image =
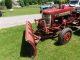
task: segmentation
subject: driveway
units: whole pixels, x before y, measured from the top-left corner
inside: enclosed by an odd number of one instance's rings
[[[1,17],[0,20],[0,29],[3,28],[14,27],[12,26],[22,25],[26,24],[26,21],[31,21],[29,22],[34,23],[34,19],[40,19],[41,18],[41,14],[35,14],[31,15],[27,15],[19,16],[5,17]]]

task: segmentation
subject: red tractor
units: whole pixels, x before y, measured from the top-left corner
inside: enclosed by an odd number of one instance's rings
[[[55,36],[58,37],[58,43],[62,45],[67,44],[65,43],[69,42],[70,39],[72,35],[72,29],[69,27],[74,26],[79,26],[80,24],[80,13],[77,13],[77,10],[75,8],[68,6],[64,6],[61,8],[52,8],[44,10],[43,9],[42,18],[41,19],[35,20],[35,21],[37,25],[37,29],[35,32],[32,28],[32,26],[30,22],[28,21],[27,20],[26,27],[25,36],[25,40],[33,47],[34,51],[34,56],[36,56],[37,50],[36,45],[37,47],[38,42],[42,39],[47,38],[51,37],[50,38]]]

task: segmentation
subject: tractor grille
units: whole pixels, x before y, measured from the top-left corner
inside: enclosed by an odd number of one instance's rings
[[[51,15],[47,15],[43,14],[42,17],[45,21],[47,26],[49,27],[51,24]]]

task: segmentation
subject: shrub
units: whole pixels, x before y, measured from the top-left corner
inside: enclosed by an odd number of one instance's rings
[[[11,9],[12,7],[12,0],[5,0],[5,4],[8,9]]]
[[[19,3],[21,7],[22,7],[26,6],[24,4],[24,0],[19,0]]]
[[[2,12],[0,10],[0,18],[2,16]]]
[[[29,6],[29,4],[28,0],[22,0],[24,1],[24,5],[27,6]]]
[[[4,5],[3,4],[3,1],[1,0],[0,1],[0,6]]]
[[[0,0],[0,10],[4,9],[5,4],[3,3],[5,3],[4,0]]]

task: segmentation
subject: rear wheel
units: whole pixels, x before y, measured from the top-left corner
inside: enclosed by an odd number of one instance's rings
[[[63,45],[69,42],[71,38],[72,34],[72,30],[70,28],[67,28],[63,29],[60,33],[58,37],[58,40],[59,44]]]

